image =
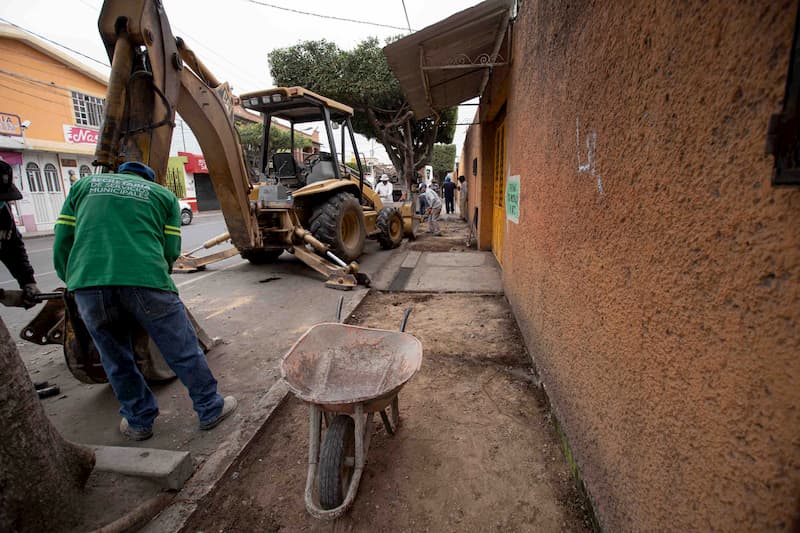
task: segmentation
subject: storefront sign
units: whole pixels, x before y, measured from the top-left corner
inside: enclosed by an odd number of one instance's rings
[[[185,168],[186,172],[195,173],[208,173],[209,171],[205,160],[203,156],[186,152],[178,152],[178,156],[183,156],[187,158],[187,163],[186,161]]]
[[[22,136],[22,128],[20,116],[13,114],[0,112],[0,134],[11,136]]]
[[[518,224],[519,224],[520,208],[520,175],[508,177],[506,187],[505,202],[506,219]]]
[[[77,160],[75,159],[63,159],[62,157],[61,161],[61,165],[65,167],[77,167]]]
[[[94,129],[79,126],[63,125],[64,137],[66,142],[76,144],[91,144],[93,145],[97,143],[99,135],[99,131]]]

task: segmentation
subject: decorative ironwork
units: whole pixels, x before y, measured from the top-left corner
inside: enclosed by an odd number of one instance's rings
[[[451,57],[447,61],[447,65],[451,66],[456,65],[473,65],[486,66],[492,64],[504,64],[505,60],[501,54],[497,53],[496,54],[482,53],[472,59],[467,54],[461,53]]]

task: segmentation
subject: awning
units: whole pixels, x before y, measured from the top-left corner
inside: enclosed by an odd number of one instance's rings
[[[454,106],[481,94],[487,82],[491,68],[504,65],[509,61],[509,50],[501,50],[515,2],[514,0],[487,0],[473,7],[455,14],[448,18],[386,46],[383,50],[390,66],[395,75],[417,118],[427,117],[438,111]]]

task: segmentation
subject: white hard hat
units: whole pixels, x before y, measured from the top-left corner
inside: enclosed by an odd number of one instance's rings
[[[389,178],[387,174],[382,174],[380,180],[383,181],[389,181]]]

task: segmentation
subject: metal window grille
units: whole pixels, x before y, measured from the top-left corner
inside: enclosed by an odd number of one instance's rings
[[[91,174],[91,170],[89,166],[87,165],[81,165],[79,171],[79,175],[80,177],[84,177],[90,174]]]
[[[40,192],[44,190],[42,183],[41,171],[36,163],[28,163],[26,166],[26,175],[27,177],[29,190],[32,192]]]
[[[57,192],[61,191],[61,183],[60,177],[57,170],[55,166],[51,164],[46,164],[44,168],[45,181],[46,187],[48,192]]]
[[[186,189],[184,177],[179,169],[171,168],[167,171],[165,186],[179,198],[186,198]]]
[[[76,92],[72,92],[73,109],[74,109],[76,124],[97,127],[102,126],[105,99]]]

